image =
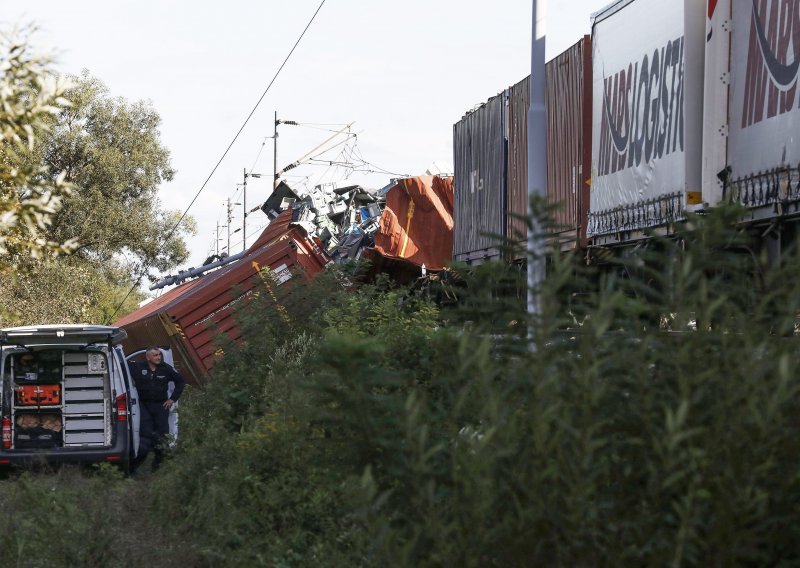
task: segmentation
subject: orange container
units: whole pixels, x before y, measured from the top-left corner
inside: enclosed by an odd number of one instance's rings
[[[61,402],[61,385],[24,385],[16,387],[16,397],[18,405],[42,406],[49,405],[59,405]]]
[[[287,285],[296,272],[309,280],[322,271],[331,259],[301,227],[292,225],[292,211],[291,207],[275,218],[242,258],[193,280],[186,281],[156,299],[117,321],[115,325],[124,328],[128,335],[122,346],[130,354],[148,345],[168,345],[172,347],[176,370],[181,372],[189,384],[203,384],[210,370],[221,355],[216,339],[222,337],[235,344],[242,341],[237,308],[259,294],[273,294],[278,286]],[[262,272],[262,268],[270,268],[270,277]]]

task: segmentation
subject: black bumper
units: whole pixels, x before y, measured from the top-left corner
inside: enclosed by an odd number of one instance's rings
[[[126,423],[116,423],[112,438],[112,445],[108,446],[58,447],[53,448],[8,450],[0,449],[0,466],[17,465],[21,466],[45,463],[51,464],[72,463],[78,464],[101,463],[110,463],[120,465],[126,468],[130,460],[129,432]]]

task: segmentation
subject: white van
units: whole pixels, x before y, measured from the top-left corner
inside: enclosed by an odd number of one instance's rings
[[[0,442],[0,465],[24,464],[42,460],[49,462],[107,463],[118,464],[126,473],[138,447],[138,398],[120,342],[126,338],[126,332],[116,326],[79,325],[48,325],[0,329],[0,418],[2,422],[2,438]]]

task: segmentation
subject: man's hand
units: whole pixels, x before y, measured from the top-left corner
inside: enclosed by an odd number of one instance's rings
[[[174,405],[174,401],[172,399],[168,399],[163,403],[163,407],[168,410]]]

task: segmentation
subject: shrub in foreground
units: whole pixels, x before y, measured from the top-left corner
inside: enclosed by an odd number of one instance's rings
[[[528,319],[521,302],[509,301],[508,273],[499,291],[466,287],[468,314],[442,314],[423,297],[406,290],[365,288],[357,293],[308,293],[302,306],[311,315],[290,325],[274,316],[274,306],[259,314],[242,350],[227,357],[208,389],[187,401],[182,419],[185,435],[177,457],[159,481],[156,496],[176,496],[166,515],[199,543],[202,557],[214,563],[296,565],[618,566],[623,565],[793,565],[800,562],[800,532],[797,418],[800,414],[797,339],[792,333],[798,308],[796,256],[755,280],[756,266],[725,218],[690,224],[692,233],[653,243],[647,252],[620,260],[604,270],[580,269],[569,259],[554,258],[541,292],[544,310],[535,320]],[[507,334],[491,306],[502,300]]]

